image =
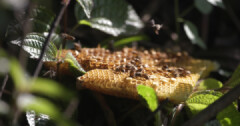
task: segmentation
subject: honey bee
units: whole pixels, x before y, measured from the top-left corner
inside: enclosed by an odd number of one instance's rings
[[[66,33],[62,33],[61,36],[63,39],[68,40],[74,41],[75,39],[76,38]]]

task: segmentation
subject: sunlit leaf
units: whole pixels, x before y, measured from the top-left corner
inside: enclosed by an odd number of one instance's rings
[[[200,91],[202,92],[197,92],[193,94],[186,100],[186,104],[192,114],[193,115],[194,115],[201,111],[211,104],[222,96],[222,93],[221,92],[213,91]]]
[[[23,49],[30,54],[30,58],[39,58],[43,44],[44,43],[46,38],[45,37],[45,36],[39,33],[31,33],[27,34],[24,40],[24,42]],[[54,61],[56,57],[57,49],[55,45],[54,46],[53,42],[50,42],[50,43],[45,54],[43,58],[43,61]],[[21,45],[21,41],[19,40],[15,40],[13,41],[10,42],[12,43],[20,46]]]
[[[93,8],[93,4],[94,6],[93,1],[94,0],[77,0],[77,1],[81,6],[83,9],[83,10],[88,18],[92,17],[91,16],[91,12]]]
[[[16,59],[12,59],[11,61],[10,74],[13,80],[17,90],[26,90],[26,89],[29,85],[27,84],[29,84],[27,80],[27,78],[25,74],[25,73],[20,65]]]
[[[10,108],[8,104],[1,100],[0,101],[0,114],[8,114],[10,110]]]
[[[85,74],[86,72],[81,66],[76,59],[72,54],[73,53],[68,53],[65,58],[65,61],[69,63],[69,68],[72,73],[76,75],[74,76],[79,76]]]
[[[134,10],[130,5],[123,0],[93,0],[94,6],[91,13],[91,18],[88,19],[84,13],[82,12],[84,12],[82,8],[79,4],[76,4],[75,11],[75,15],[77,19],[78,22],[81,22],[81,20],[86,20],[91,23],[90,24],[91,27],[97,29],[114,36],[117,36],[121,34],[134,34],[138,32],[143,26],[143,24]]]
[[[133,36],[121,39],[115,42],[114,43],[115,48],[116,47],[125,45],[136,41],[146,40],[150,40],[149,39],[147,36],[143,35],[135,35],[137,36]]]
[[[240,123],[240,114],[237,110],[235,106],[232,104],[230,105],[220,112],[218,114],[216,118],[217,118],[222,126],[238,126]]]
[[[34,110],[35,112],[42,113],[49,115],[51,118],[58,119],[61,117],[61,114],[57,106],[54,105],[54,104],[47,100],[43,98],[32,96],[34,95],[26,94],[22,94],[18,96],[17,100],[17,104],[21,109],[28,110]]]
[[[35,125],[40,126],[47,126],[48,121],[49,123],[50,118],[49,116],[45,114],[37,113],[33,110],[30,110],[26,112],[26,116],[29,126],[37,126]]]
[[[209,3],[215,6],[222,7],[220,8],[225,8],[225,7],[222,0],[207,0]]]
[[[194,4],[199,11],[204,14],[209,14],[211,12],[213,8],[211,4],[205,0],[194,0]]]
[[[142,85],[138,85],[137,88],[138,93],[141,97],[142,98],[144,99],[147,104],[148,108],[152,111],[155,111],[156,110],[158,106],[158,102],[156,94],[154,90],[150,87],[149,87]]]
[[[31,88],[30,91],[43,94],[44,95],[55,98],[57,97],[58,98],[62,98],[69,99],[74,95],[71,92],[66,89],[56,82],[55,81],[41,78],[38,78],[34,80],[32,86],[31,84]]]
[[[206,79],[202,81],[199,85],[198,90],[212,90],[221,88],[223,86],[222,82],[219,81],[215,79],[211,78],[207,79]]]
[[[238,85],[239,83],[240,85],[240,65],[239,65],[234,72],[232,76],[226,84],[227,86],[234,87]]]
[[[193,44],[196,44],[203,49],[206,49],[206,45],[205,44],[199,36],[197,28],[194,24],[189,21],[185,21],[184,24],[184,30],[187,36],[191,41]]]

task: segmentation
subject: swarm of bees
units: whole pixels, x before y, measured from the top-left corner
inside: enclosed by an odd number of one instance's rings
[[[200,77],[205,76],[211,71],[215,69],[216,65],[212,62],[207,60],[200,60],[192,58],[188,54],[184,52],[172,53],[168,53],[152,50],[144,50],[140,51],[132,48],[124,48],[120,51],[110,52],[108,49],[100,48],[83,48],[76,50],[62,50],[62,58],[70,51],[78,61],[79,63],[87,72],[86,74],[77,78],[77,87],[83,87],[92,90],[107,94],[121,97],[125,97],[135,99],[139,99],[138,94],[136,90],[137,85],[145,85],[153,88],[156,92],[158,99],[161,100],[168,99],[174,103],[179,103],[185,101],[191,92],[196,83]],[[46,62],[45,65],[49,68],[56,68],[55,64]],[[68,71],[68,67],[59,67],[64,70],[57,70],[63,72]]]

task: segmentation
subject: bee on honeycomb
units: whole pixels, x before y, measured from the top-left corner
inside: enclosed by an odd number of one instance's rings
[[[139,99],[136,87],[139,85],[144,85],[148,86],[152,88],[156,91],[157,96],[160,101],[168,98],[171,102],[176,103],[184,102],[192,91],[196,83],[199,79],[201,77],[207,76],[210,72],[216,69],[216,64],[210,61],[204,60],[194,59],[184,52],[172,53],[166,53],[153,50],[138,51],[138,50],[131,48],[124,48],[119,51],[111,52],[106,49],[97,47],[99,48],[83,48],[80,50],[62,50],[62,54],[61,57],[64,57],[70,51],[76,59],[83,68],[83,69],[87,71],[84,75],[77,78],[77,88],[81,87],[100,92],[106,94],[115,96],[135,99]],[[67,68],[66,64],[61,66],[58,71],[64,73],[69,73],[68,66]],[[49,68],[56,68],[56,63],[50,62],[45,62],[45,66]]]

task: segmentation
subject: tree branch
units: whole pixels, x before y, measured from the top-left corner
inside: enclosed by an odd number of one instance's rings
[[[34,73],[34,77],[37,77],[38,76],[40,71],[42,67],[43,62],[42,61],[43,58],[47,49],[47,47],[50,41],[51,36],[55,30],[55,29],[59,23],[63,15],[65,10],[70,2],[70,0],[62,0],[62,3],[63,5],[57,17],[56,17],[51,25],[51,27],[49,31],[48,35],[44,43],[42,48],[41,53],[38,60],[38,64],[36,68]]]

